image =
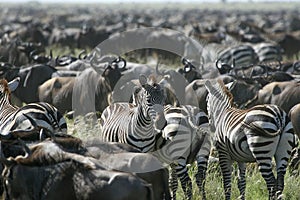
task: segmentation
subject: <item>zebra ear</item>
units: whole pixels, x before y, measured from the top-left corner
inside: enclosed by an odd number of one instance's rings
[[[147,79],[145,75],[140,75],[139,80],[140,84],[143,86],[147,84]]]
[[[205,82],[205,86],[209,92],[210,91],[211,91],[213,87],[211,82],[208,80]]]
[[[18,77],[8,83],[8,87],[10,90],[11,91],[17,90],[16,89],[18,86],[20,82],[20,77]]]

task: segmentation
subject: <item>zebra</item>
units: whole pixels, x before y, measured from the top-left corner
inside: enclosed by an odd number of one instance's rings
[[[202,199],[206,199],[206,195],[204,189],[206,172],[211,146],[210,139],[208,118],[205,112],[194,106],[188,105],[183,105],[178,107],[169,105],[164,106],[164,113],[167,123],[162,132],[161,138],[157,138],[157,150],[152,153],[165,163],[169,163],[171,168],[169,184],[172,192],[173,199],[176,199],[176,193],[178,186],[178,177],[180,181],[182,188],[187,198],[191,199],[192,195],[192,183],[188,173],[187,165],[193,163],[196,159],[198,170],[196,176],[196,182],[199,189],[202,194]]]
[[[238,164],[239,172],[238,183],[241,199],[245,199],[245,190],[246,184],[245,179],[246,167],[245,162],[257,162],[259,170],[267,185],[269,195],[269,199],[281,199],[284,186],[284,178],[290,157],[291,151],[294,147],[296,142],[292,125],[288,116],[280,107],[270,104],[258,105],[247,110],[238,109],[233,106],[233,97],[222,81],[218,80],[215,84],[206,80],[205,85],[209,93],[207,99],[207,104],[210,127],[215,131],[214,144],[218,152],[220,165],[223,177],[223,183],[226,200],[229,200],[231,195],[231,181],[232,165],[235,160]],[[272,158],[275,158],[277,177],[276,179],[272,171]]]
[[[18,132],[19,131],[30,131],[36,126],[40,127],[45,131],[50,133],[54,133],[57,131],[66,132],[67,126],[65,119],[57,109],[51,105],[43,102],[33,103],[28,104],[21,107],[17,107],[11,104],[10,100],[11,92],[15,90],[18,87],[20,80],[19,76],[13,80],[7,83],[7,80],[3,79],[0,80],[0,138],[3,140],[17,139],[12,137],[12,131]],[[33,119],[36,124],[31,123]]]
[[[254,50],[258,57],[260,63],[267,62],[278,61],[282,61],[283,48],[282,50],[280,47],[281,46],[272,43],[262,42],[264,43],[260,43],[253,46]]]
[[[226,73],[230,70],[240,69],[241,68],[246,67],[250,65],[255,64],[258,62],[258,57],[252,46],[245,44],[240,44],[238,45],[229,47],[224,49],[218,53],[218,58],[216,62],[217,67],[221,74]],[[225,66],[230,69],[228,69],[224,71],[223,69]]]
[[[141,90],[135,94],[137,98],[133,103],[122,102],[118,103],[114,103],[106,107],[101,115],[100,123],[102,130],[100,137],[104,141],[126,143],[131,145],[143,152],[148,152],[153,150],[155,145],[155,137],[158,132],[160,121],[162,121],[162,127],[164,124],[163,108],[165,97],[163,89],[152,77],[147,82],[147,78],[142,74],[139,78],[140,85],[142,86]]]

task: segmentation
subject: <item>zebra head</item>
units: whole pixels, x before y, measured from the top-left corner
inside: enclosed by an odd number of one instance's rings
[[[141,103],[144,107],[145,108],[143,111],[146,117],[148,115],[153,121],[160,124],[164,124],[163,122],[165,119],[163,114],[164,112],[164,107],[163,107],[165,99],[164,91],[163,89],[154,79],[147,81],[147,78],[143,75],[139,76],[139,81],[142,87],[141,91],[137,94],[135,94],[135,99],[136,103]]]

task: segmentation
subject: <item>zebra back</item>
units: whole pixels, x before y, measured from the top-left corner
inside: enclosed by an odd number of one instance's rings
[[[157,144],[158,154],[164,162],[169,163],[173,162],[180,158],[181,159],[185,159],[185,163],[190,163],[195,160],[195,158],[199,151],[202,146],[202,142],[206,137],[210,140],[208,118],[206,114],[198,108],[193,106],[187,105],[176,107],[169,105],[165,105],[165,118],[167,123],[162,132],[162,136],[166,142]]]
[[[251,109],[245,110],[235,108],[233,101],[233,96],[221,80],[218,80],[216,84],[212,85],[211,81],[206,81],[205,85],[209,92],[207,99],[208,103],[207,105],[209,118],[213,127],[219,122],[223,122],[221,120],[222,117],[224,120],[224,115],[229,112],[234,112],[239,118],[241,124],[244,128],[251,129],[256,132],[262,135],[270,137],[278,135],[282,133],[286,125],[286,121],[290,121],[286,118],[288,117],[286,113],[276,105],[267,105],[269,104],[253,106]],[[272,122],[275,127],[269,127],[268,122]],[[261,116],[261,119],[259,121],[257,116]],[[250,117],[254,115],[256,117]]]
[[[280,47],[280,46],[275,44],[269,43],[263,42],[265,43],[262,43],[258,44],[253,47],[259,59],[259,62],[264,62],[277,61],[281,61],[282,59],[282,55],[283,51]]]
[[[236,65],[233,67],[240,68],[238,67],[248,66],[252,64],[254,64],[258,62],[258,58],[257,55],[254,50],[250,45],[249,45],[242,44],[231,47],[229,47],[221,51],[218,56],[219,60],[223,63],[225,63],[229,65]]]
[[[232,162],[237,160],[239,167],[239,180],[238,184],[241,196],[241,200],[245,198],[245,180],[246,162],[257,162],[260,171],[267,185],[269,192],[269,199],[276,199],[281,196],[284,186],[284,177],[292,149],[295,147],[295,137],[292,124],[287,114],[278,105],[267,104],[255,106],[247,110],[238,109],[233,106],[232,100],[232,96],[221,81],[214,84],[208,81],[204,84],[208,90],[208,110],[210,123],[216,130],[215,145],[218,151],[220,164],[223,176],[223,182],[226,200],[229,200],[231,195],[231,186]],[[276,179],[273,173],[273,159],[275,159],[277,175]]]
[[[0,112],[0,127],[11,117],[10,113],[16,112],[14,111],[18,109],[16,107],[10,104],[10,95],[11,91],[15,90],[20,81],[20,78],[16,78],[18,79],[15,79],[9,83],[4,79],[1,79],[0,82],[0,110],[3,112]]]
[[[31,130],[37,127],[42,128],[49,132],[54,133],[55,131],[59,131],[66,132],[67,126],[65,119],[63,117],[55,107],[47,103],[43,103],[41,102],[28,104],[24,106],[19,108],[12,105],[10,101],[10,94],[18,85],[20,80],[21,79],[17,78],[12,81],[8,83],[6,80],[0,80],[0,121],[1,123],[0,128],[0,132],[1,136],[5,136],[9,135],[11,131],[18,131]]]

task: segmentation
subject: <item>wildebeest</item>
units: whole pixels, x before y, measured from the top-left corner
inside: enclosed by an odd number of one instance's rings
[[[47,102],[52,104],[53,105],[62,113],[73,110],[72,109],[72,98],[74,83],[76,79],[75,77],[55,77],[48,80],[40,86],[39,85],[38,91],[39,101]]]
[[[7,79],[9,81],[15,78],[16,77],[20,77],[20,85],[16,90],[14,93],[15,96],[23,102],[28,103],[36,102],[39,100],[38,97],[38,87],[46,81],[51,78],[53,73],[57,71],[56,69],[48,65],[42,64],[38,64],[27,67],[21,68],[7,68],[5,69],[5,73],[3,78]]]
[[[153,193],[151,185],[139,178],[129,173],[119,172],[108,170],[97,164],[94,158],[85,156],[75,153],[65,151],[63,147],[47,139],[46,141],[24,147],[27,154],[8,158],[1,157],[1,161],[5,166],[4,173],[4,178],[5,198],[12,199],[52,199],[56,198],[73,199],[99,199],[99,197],[104,197],[110,199],[122,200],[129,199],[153,199]]]
[[[82,73],[76,77],[55,77],[50,79],[42,84],[38,89],[38,95],[40,101],[44,101],[50,103],[54,105],[63,113],[70,111],[74,109],[77,115],[83,115],[90,112],[95,111],[102,111],[105,107],[109,105],[110,101],[110,96],[113,89],[115,85],[122,75],[121,72],[125,69],[118,67],[120,66],[113,62],[108,64],[103,70],[103,74],[98,74],[94,69],[90,67],[82,71]]]
[[[262,104],[275,104],[281,107],[284,111],[288,113],[292,107],[298,103],[300,103],[300,99],[299,97],[300,93],[300,89],[299,85],[300,83],[293,81],[286,81],[284,82],[273,82],[266,85],[261,89],[258,92],[254,97],[247,102],[245,106],[249,108],[255,105]]]
[[[294,131],[296,135],[297,133],[298,138],[300,138],[300,103],[298,103],[292,107],[289,112],[289,116],[293,125]]]
[[[151,185],[139,178],[128,173],[119,172],[97,169],[90,170],[77,164],[72,161],[67,161],[48,166],[33,166],[15,165],[9,169],[9,176],[5,178],[5,197],[9,199],[30,199],[34,200],[45,199],[64,199],[68,200],[81,199],[89,200],[102,198],[104,197],[108,199],[116,200],[135,199],[152,200],[152,190]]]
[[[155,157],[148,153],[142,153],[135,148],[127,144],[112,142],[102,142],[98,139],[94,138],[84,142],[84,146],[86,149],[85,156],[89,156],[97,159],[101,166],[103,166],[108,170],[114,170],[131,173],[135,175],[152,184],[154,195],[154,199],[158,200],[163,199],[171,199],[170,194],[168,182],[169,178],[168,171],[166,167]]]

